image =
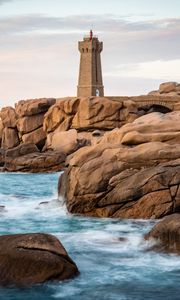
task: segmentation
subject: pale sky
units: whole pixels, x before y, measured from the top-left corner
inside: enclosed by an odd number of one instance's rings
[[[93,0],[89,1],[83,0],[0,0],[0,107],[14,104],[17,100],[45,97],[60,97],[76,95],[76,89],[78,78],[79,59],[78,46],[78,41],[93,28],[94,32],[104,44],[104,49],[102,53],[102,65],[105,90],[105,95],[136,95],[145,94],[152,90],[157,89],[160,83],[166,81],[180,81],[180,0]]]

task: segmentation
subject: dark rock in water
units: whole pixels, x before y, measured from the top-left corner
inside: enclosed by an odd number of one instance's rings
[[[166,217],[153,227],[153,228],[149,233],[145,235],[145,239],[147,240],[154,239],[157,243],[151,247],[151,250],[155,250],[159,251],[170,252],[180,254],[180,214],[174,214]]]
[[[80,273],[79,272],[76,265],[68,255],[65,249],[57,238],[49,234],[37,233],[30,234],[21,234],[0,236],[0,285],[27,285],[39,283],[43,283],[47,281],[59,281],[72,278]]]
[[[44,202],[40,202],[39,205],[45,205],[49,204],[49,201],[42,201]]]
[[[5,206],[4,205],[0,205],[0,213],[5,211]]]

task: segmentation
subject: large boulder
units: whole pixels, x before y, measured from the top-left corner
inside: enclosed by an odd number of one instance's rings
[[[28,150],[23,148],[17,149],[13,151],[13,155],[9,155],[12,154],[7,152],[5,159],[4,171],[14,172],[29,172],[33,173],[50,172],[62,171],[64,167],[64,162],[67,156],[63,153],[58,151],[49,151],[42,153],[35,151],[34,146],[29,150],[33,150],[27,154]],[[20,156],[16,156],[17,153],[18,155],[18,151],[20,152]]]
[[[9,149],[15,147],[19,144],[19,139],[17,129],[5,127],[3,130],[1,146],[4,149]]]
[[[16,147],[13,148],[6,151],[5,156],[6,154],[6,159],[7,157],[14,158],[21,156],[26,155],[27,155],[27,154],[39,152],[39,150],[36,145],[31,143],[26,143],[28,144],[24,143],[26,144],[21,144]]]
[[[4,126],[3,125],[1,118],[0,119],[0,146],[1,148],[1,143],[2,139]]]
[[[165,82],[161,84],[160,83],[159,89],[155,91],[151,91],[149,94],[149,95],[153,95],[157,96],[161,95],[168,96],[177,97],[175,96],[180,96],[180,84],[176,82]]]
[[[42,149],[45,143],[46,139],[46,134],[43,129],[43,127],[39,127],[39,128],[31,132],[27,133],[23,135],[22,134],[22,139],[23,143],[33,143],[37,145],[40,149]]]
[[[80,99],[78,98],[62,98],[57,100],[56,104],[53,105],[48,111],[45,116],[44,123],[44,130],[48,133],[52,132],[53,131],[58,128],[58,131],[65,131],[70,129],[71,128],[72,120],[77,111],[79,105]]]
[[[14,108],[10,107],[5,107],[1,109],[0,113],[0,117],[2,121],[3,127],[14,128],[16,127],[17,120],[17,116]]]
[[[151,248],[151,249],[161,251],[171,252],[180,254],[180,214],[174,214],[166,217],[153,227],[151,231],[145,235],[145,239],[148,240],[154,240],[155,242]]]
[[[180,87],[179,89],[180,85],[176,82],[167,82],[160,84],[159,89],[160,94],[174,92],[176,92],[177,89],[177,87],[180,92]]]
[[[72,278],[79,273],[76,265],[68,255],[64,247],[56,237],[48,234],[38,233],[31,234],[26,234],[8,235],[0,236],[0,285],[29,285],[39,283],[43,283],[47,281],[60,281]]]
[[[180,144],[180,111],[176,111],[165,114],[158,112],[154,112],[150,114],[140,117],[133,122],[125,125],[119,129],[115,129],[108,133],[106,133],[102,141],[107,143],[130,145],[128,146],[136,145],[149,142],[165,142],[169,144]]]
[[[94,146],[82,148],[70,156],[66,162],[68,168],[65,172],[60,180],[60,188],[59,192],[66,200],[67,207],[69,212],[94,216],[109,217],[134,218],[159,218],[176,211],[180,209],[179,193],[173,192],[175,189],[179,190],[180,178],[180,148],[173,145],[157,142],[152,142],[128,148],[123,146],[110,144],[99,144]]]
[[[96,129],[112,129],[120,126],[120,110],[122,107],[122,102],[114,101],[109,100],[108,98],[100,97],[90,97],[88,98],[82,98],[78,107],[78,108],[77,112],[73,119],[72,124],[72,128],[81,129],[81,130],[98,128]]]
[[[16,105],[15,103],[15,110],[18,117],[30,116],[38,114],[45,113],[49,108],[51,106],[56,102],[56,99],[52,98],[43,98],[41,99],[23,100],[19,101]]]
[[[86,145],[86,143],[88,143],[89,142],[85,139],[84,138],[78,139],[78,134],[76,130],[75,129],[71,129],[67,131],[62,131],[56,130],[52,133],[50,133],[47,135],[47,139],[45,149],[51,149],[57,151],[62,151],[62,152],[67,154],[67,155],[75,151],[79,148]]]
[[[26,116],[18,119],[17,124],[18,131],[22,134],[28,133],[33,131],[43,126],[44,114],[45,113],[40,113],[42,114],[39,114],[31,116]]]

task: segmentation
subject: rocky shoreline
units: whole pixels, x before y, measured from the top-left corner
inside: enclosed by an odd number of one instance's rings
[[[167,83],[160,86],[160,90],[143,97],[145,102],[150,98],[149,106],[140,106],[138,97],[115,99],[95,97],[88,98],[38,99],[17,102],[15,108],[9,107],[3,108],[0,112],[0,139],[1,143],[0,158],[1,172],[51,172],[64,171],[59,179],[58,188],[59,196],[64,198],[69,213],[93,217],[132,219],[164,219],[157,223],[151,231],[144,236],[145,241],[153,241],[147,250],[169,252],[180,254],[180,111],[180,86],[175,83]],[[0,267],[1,273],[0,284],[14,284],[19,285],[39,283],[51,280],[63,280],[76,276],[79,272],[77,267],[61,244],[55,237],[44,234],[28,234],[22,235],[0,236],[1,251]],[[166,107],[153,103],[166,98],[174,105],[173,111]],[[17,264],[21,271],[20,275],[17,269]],[[33,260],[33,268],[29,267]],[[9,267],[9,272],[3,272]],[[29,273],[25,272],[28,266]],[[9,252],[7,256],[7,244]]]

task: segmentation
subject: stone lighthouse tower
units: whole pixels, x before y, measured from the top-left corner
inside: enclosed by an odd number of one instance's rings
[[[101,60],[100,54],[103,48],[103,43],[98,40],[98,37],[93,36],[93,33],[91,29],[89,36],[84,37],[83,41],[79,41],[80,60],[79,79],[78,86],[77,95],[81,97],[92,96],[104,96],[104,90],[102,77]]]

